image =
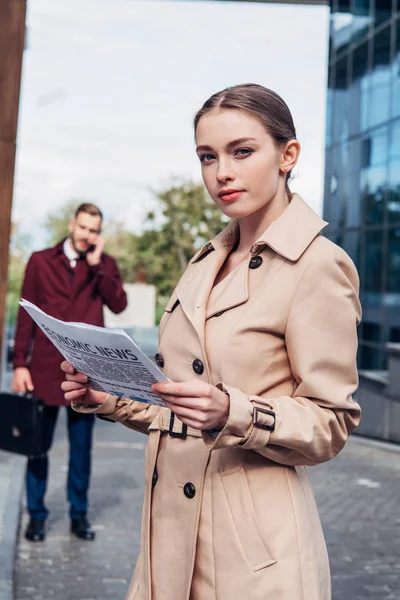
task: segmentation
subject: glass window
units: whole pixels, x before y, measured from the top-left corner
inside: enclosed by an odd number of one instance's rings
[[[353,135],[366,128],[368,121],[368,112],[369,90],[370,80],[368,72],[368,41],[360,45],[350,54],[351,70],[352,74],[351,78],[349,105],[350,114],[349,121],[349,126],[350,134]]]
[[[379,306],[381,302],[381,295],[383,263],[383,230],[365,231],[365,260],[363,277],[364,301],[366,306]]]
[[[337,8],[338,9],[332,8],[330,20],[330,38],[332,43],[332,47],[336,49],[338,52],[344,49],[351,39],[353,16],[350,12],[350,4],[349,0],[341,0]]]
[[[390,53],[391,28],[390,25],[374,36],[373,48],[372,72],[370,78],[369,126],[374,126],[389,119],[390,101],[390,80],[391,76]]]
[[[387,169],[385,165],[384,167],[371,167],[363,172],[361,177],[362,185],[362,194],[364,214],[364,220],[365,224],[374,225],[379,224],[383,222],[387,186],[386,184],[387,176]]]
[[[354,41],[361,38],[368,33],[369,27],[372,21],[370,10],[370,0],[353,0],[353,12],[354,16],[352,24],[352,38]]]
[[[388,156],[388,127],[386,126],[377,130],[372,134],[371,139],[371,149],[370,164],[373,166],[381,166],[387,164]]]
[[[394,223],[400,223],[400,159],[392,159],[389,165],[388,187],[387,208],[387,217],[389,224]]]
[[[381,326],[379,323],[366,321],[364,318],[363,325],[362,334],[363,340],[368,341],[377,342],[379,343],[381,335]]]
[[[382,347],[370,346],[361,343],[359,350],[359,368],[365,370],[382,370],[384,367],[384,358],[383,354],[384,352]]]
[[[371,225],[378,224],[383,222],[387,187],[387,168],[388,146],[388,129],[386,126],[374,132],[371,136],[367,137],[362,140],[361,160],[362,171],[361,176],[361,181],[364,215],[364,222]]]
[[[390,150],[389,155],[391,159],[400,158],[400,120],[391,125],[390,134]]]
[[[335,67],[333,65],[329,67],[328,83],[327,96],[327,103],[326,126],[326,146],[330,146],[332,143],[332,132],[333,116],[334,84]]]
[[[331,197],[331,188],[332,166],[332,161],[333,149],[327,149],[325,155],[325,164],[324,187],[324,198],[323,217],[326,221],[330,222],[330,208],[332,200]]]
[[[387,268],[387,292],[396,294],[400,297],[400,228],[389,228],[388,233],[388,245]]]
[[[349,187],[348,194],[348,202],[346,208],[346,226],[359,226],[360,224],[361,201],[360,196],[360,181],[361,159],[361,140],[357,137],[355,140],[351,140],[349,144],[349,154],[348,165],[349,169],[348,182]]]
[[[347,54],[346,56],[336,62],[336,73],[333,100],[333,143],[344,139],[348,137],[348,97],[347,86],[348,64]]]
[[[400,18],[398,18],[396,24],[396,52],[395,57],[393,61],[392,68],[392,116],[400,116]]]
[[[345,231],[343,237],[343,244],[341,244],[348,254],[353,261],[358,271],[360,268],[360,231]]]
[[[342,144],[333,148],[332,169],[330,180],[330,198],[329,221],[333,228],[343,227],[344,223],[345,208],[348,201],[348,179],[349,175],[348,170],[348,144]]]
[[[375,0],[375,21],[377,25],[383,22],[391,17],[392,9],[392,0]]]

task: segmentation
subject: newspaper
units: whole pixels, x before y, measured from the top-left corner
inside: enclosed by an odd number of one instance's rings
[[[160,406],[165,406],[162,400],[150,391],[151,385],[159,381],[169,381],[158,368],[142,351],[129,336],[126,332],[120,329],[111,329],[80,323],[62,321],[48,315],[31,302],[21,299],[21,305],[64,357],[78,371],[87,375],[89,379],[89,387],[94,390],[107,392],[113,395]]]

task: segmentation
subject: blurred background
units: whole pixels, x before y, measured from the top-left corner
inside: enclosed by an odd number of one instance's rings
[[[157,348],[157,326],[169,295],[193,253],[226,224],[205,193],[194,148],[192,118],[207,97],[227,86],[253,81],[273,89],[288,102],[303,150],[291,186],[330,224],[323,233],[347,251],[359,269],[364,317],[359,329],[358,362],[360,381],[357,397],[363,408],[362,422],[343,453],[328,465],[311,471],[331,559],[335,600],[394,600],[400,593],[399,477],[400,423],[400,0],[293,0],[286,2],[209,0],[57,0],[0,0],[0,307],[1,389],[9,390],[15,322],[24,268],[31,253],[62,240],[74,209],[82,202],[95,202],[104,212],[106,250],[117,260],[129,299],[128,309],[118,316],[106,312],[106,326],[123,327],[152,358]],[[92,510],[97,530],[107,542],[84,552],[59,530],[63,514],[66,440],[59,428],[54,450],[49,500],[54,508],[47,545],[33,548],[20,535],[15,573],[17,600],[58,598],[87,600],[123,597],[138,549],[144,441],[130,431],[100,422],[96,427]],[[4,550],[11,506],[19,506],[22,488],[15,483],[19,468],[21,483],[23,465],[0,455],[0,497],[0,515],[6,525],[0,529],[0,556],[9,556],[7,578],[0,568],[0,600],[4,582],[12,579],[15,536],[20,521],[15,507],[14,541]],[[126,514],[134,545],[127,544],[127,524],[118,515]]]

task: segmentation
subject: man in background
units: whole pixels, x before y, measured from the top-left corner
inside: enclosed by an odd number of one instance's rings
[[[27,264],[22,290],[22,297],[34,303],[49,315],[65,321],[82,322],[103,327],[103,304],[116,314],[126,309],[127,299],[122,284],[120,273],[114,259],[103,252],[104,242],[101,237],[102,213],[94,204],[85,203],[78,207],[74,217],[69,224],[69,236],[54,247],[33,253]],[[51,446],[59,408],[67,405],[60,387],[63,377],[60,367],[63,357],[33,321],[25,310],[20,307],[15,334],[13,391],[17,393],[33,392],[45,402],[45,413],[43,433],[46,452]],[[67,486],[67,496],[70,506],[71,532],[81,539],[94,540],[95,534],[87,518],[89,482],[90,478],[92,435],[94,416],[78,413],[67,406],[67,416],[69,443],[69,462]],[[42,541],[45,537],[45,521],[49,513],[44,502],[48,476],[48,454],[40,458],[28,459],[26,478],[27,503],[30,520],[24,536],[31,541]]]

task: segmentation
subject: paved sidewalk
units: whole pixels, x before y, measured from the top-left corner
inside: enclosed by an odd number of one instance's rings
[[[29,544],[22,535],[27,520],[25,514],[22,522],[15,576],[16,600],[122,600],[126,592],[134,563],[138,554],[143,480],[143,462],[145,438],[119,425],[98,421],[96,425],[90,516],[97,532],[97,540],[93,543],[81,542],[69,535],[64,488],[66,472],[65,422],[59,422],[56,440],[53,450],[48,506],[52,510],[48,525],[48,535],[44,544]],[[332,568],[333,600],[400,600],[400,454],[350,441],[338,458],[327,464],[310,469],[328,544]]]
[[[13,575],[15,552],[15,543],[19,525],[19,513],[20,501],[23,483],[24,466],[25,464],[24,458],[13,454],[0,451],[0,600],[12,600],[13,596]]]

